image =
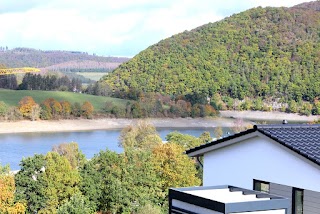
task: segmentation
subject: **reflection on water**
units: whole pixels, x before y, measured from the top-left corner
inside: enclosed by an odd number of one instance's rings
[[[91,131],[69,132],[41,133],[30,133],[8,134],[0,134],[0,163],[3,165],[10,164],[11,170],[19,170],[19,164],[22,158],[32,156],[35,154],[45,154],[52,149],[53,146],[62,143],[73,142],[77,142],[80,148],[87,158],[91,158],[101,150],[108,149],[117,152],[122,152],[122,148],[118,147],[118,140],[121,129],[115,130],[101,130]],[[176,130],[184,134],[192,135],[198,137],[205,131],[210,132],[212,137],[213,135],[214,128],[160,128],[158,131],[162,139],[165,140],[165,136],[169,133]],[[231,131],[227,128],[223,128],[224,133]]]

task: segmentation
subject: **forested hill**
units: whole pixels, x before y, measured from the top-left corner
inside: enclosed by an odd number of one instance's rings
[[[207,24],[190,31],[186,31],[161,41],[141,52],[128,62],[123,64],[111,74],[103,78],[112,88],[124,91],[133,90],[148,92],[159,92],[172,95],[199,93],[210,95],[217,93],[234,98],[242,99],[246,97],[280,97],[286,100],[307,100],[312,102],[320,93],[320,12],[314,8],[319,8],[320,2],[316,1],[290,8],[255,8],[236,14],[221,21]]]
[[[105,63],[111,63],[110,66],[115,68],[120,64],[124,62],[129,60],[129,58],[121,57],[105,57],[101,56],[91,55],[85,52],[71,51],[45,51],[28,48],[19,48],[9,49],[6,47],[0,47],[0,64],[3,64],[7,67],[23,67],[28,66],[41,68],[51,66],[50,69],[54,69],[56,64],[60,68],[71,67],[72,69],[75,62],[82,63],[81,68],[84,67],[84,68],[92,66],[97,67],[99,63],[105,67],[109,66]],[[85,65],[82,64],[85,62]]]

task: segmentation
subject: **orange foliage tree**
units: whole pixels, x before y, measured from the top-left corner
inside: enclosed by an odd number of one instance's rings
[[[92,104],[89,101],[85,101],[81,107],[82,115],[89,119],[90,117],[91,119],[94,111],[94,108]]]

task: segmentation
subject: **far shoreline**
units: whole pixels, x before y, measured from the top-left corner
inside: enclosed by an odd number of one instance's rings
[[[147,118],[141,120],[147,120],[157,128],[198,128],[231,127],[235,125],[235,120],[239,119],[243,120],[243,125],[247,126],[256,124],[253,121],[263,122],[274,121],[279,124],[282,120],[286,120],[290,123],[297,123],[312,122],[320,119],[320,116],[303,116],[296,114],[291,114],[280,112],[241,111],[221,111],[219,117],[201,118]],[[90,120],[86,119],[66,120],[46,121],[42,120],[36,121],[29,121],[25,120],[12,122],[0,122],[0,134],[20,133],[41,132],[62,132],[83,131],[104,130],[121,129],[142,119],[125,119],[121,118],[117,119],[113,118],[103,118],[101,119],[94,119]]]

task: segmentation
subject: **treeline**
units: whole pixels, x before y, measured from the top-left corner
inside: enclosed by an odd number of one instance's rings
[[[94,112],[94,107],[90,102],[86,101],[81,104],[77,102],[72,104],[67,101],[58,101],[52,98],[48,98],[39,104],[35,102],[33,98],[28,96],[22,98],[17,106],[9,107],[2,101],[0,101],[0,120],[7,120],[12,121],[24,119],[28,119],[34,121],[39,119],[46,120],[69,119],[82,117],[83,118],[92,119]]]
[[[82,88],[82,81],[76,78],[72,78],[71,81],[67,76],[59,77],[55,76],[57,75],[49,75],[43,76],[39,74],[35,74],[27,73],[23,78],[22,82],[17,89],[22,90],[48,90],[53,91],[51,90],[66,91],[81,92]]]
[[[163,144],[154,127],[144,122],[140,122],[136,125],[127,126],[121,133],[120,144],[124,149],[124,153],[119,154],[108,150],[102,151],[91,159],[87,160],[78,147],[77,143],[62,144],[55,147],[45,155],[37,155],[23,159],[20,165],[22,169],[14,176],[8,173],[8,168],[0,167],[0,180],[2,193],[9,193],[0,198],[0,212],[19,213],[50,213],[67,214],[90,213],[122,213],[143,214],[148,213],[159,214],[168,212],[168,188],[175,187],[196,186],[201,184],[201,169],[195,160],[188,157],[184,152],[186,148],[204,143],[210,140],[210,134],[205,133],[198,138],[183,137],[178,133],[173,133],[167,138],[168,142]]]
[[[111,102],[106,102],[104,109],[104,112],[112,116],[118,117],[137,118],[160,117],[197,117],[218,116],[218,111],[213,108],[206,100],[194,100],[194,97],[188,97],[182,96],[174,98],[175,97],[165,96],[158,93],[146,93],[131,91],[127,94],[117,94],[117,98],[123,98],[133,100],[132,102],[127,102],[126,106],[122,106],[116,105]]]
[[[319,28],[320,12],[312,9],[290,8],[264,8],[258,7],[232,16],[216,23],[210,23],[190,31],[186,31],[161,41],[143,51],[111,73],[105,76],[104,80],[113,91],[128,92],[132,90],[140,91],[145,93],[156,92],[167,95],[176,96],[194,94],[202,94],[210,98],[217,94],[223,97],[229,97],[235,100],[255,99],[270,100],[281,99],[280,103],[289,103],[294,101],[298,106],[302,103],[307,102],[313,106],[320,96],[320,57]],[[316,0],[313,4],[319,6],[320,2]]]
[[[0,63],[6,64],[6,66],[11,67],[23,67],[27,66],[36,67],[45,67],[71,61],[80,61],[78,62],[87,61],[106,62],[110,62],[121,63],[129,60],[129,58],[121,57],[105,57],[101,56],[91,55],[85,52],[73,51],[46,51],[38,50],[30,48],[20,48],[8,49],[8,47],[3,47],[2,52],[0,49]]]
[[[71,79],[67,76],[58,77],[57,75],[42,75],[38,74],[26,73],[22,79],[22,83],[18,85],[16,75],[10,75],[0,76],[0,88],[16,90],[34,90],[57,91],[63,91],[82,92],[82,81],[78,78],[73,78]]]

